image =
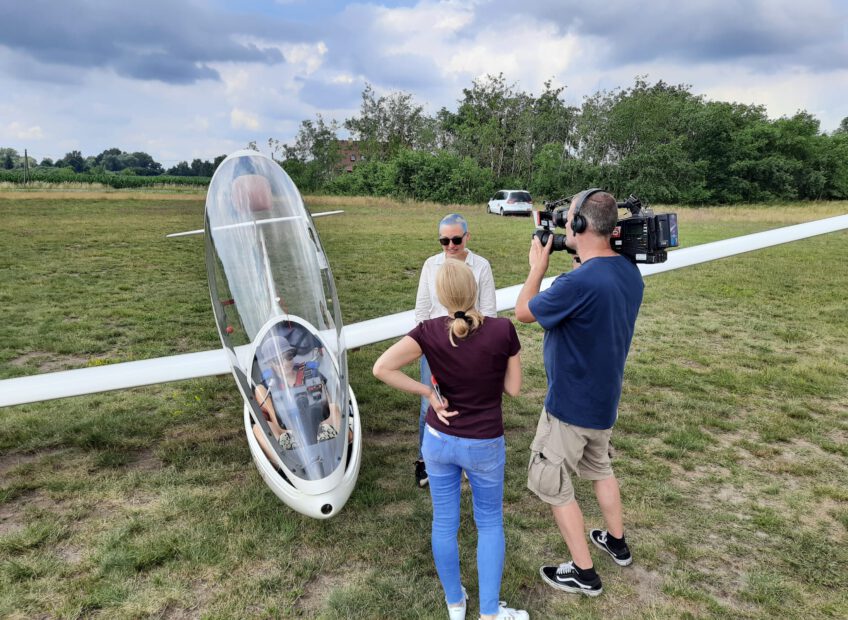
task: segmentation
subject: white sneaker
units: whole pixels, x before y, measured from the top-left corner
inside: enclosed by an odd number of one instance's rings
[[[449,620],[465,620],[467,607],[467,594],[466,589],[462,586],[463,598],[462,605],[458,607],[448,605]]]
[[[529,620],[529,615],[527,611],[506,607],[505,601],[499,601],[499,611],[496,617],[496,620]]]

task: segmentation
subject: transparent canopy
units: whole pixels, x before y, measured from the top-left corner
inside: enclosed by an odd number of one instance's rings
[[[239,387],[254,412],[254,434],[271,462],[283,464],[287,477],[311,481],[320,480],[336,472],[343,463],[348,436],[348,393],[346,360],[337,297],[330,269],[311,219],[293,182],[277,163],[255,151],[240,151],[226,158],[217,169],[208,189],[206,208],[206,244],[210,291],[221,340],[227,349]]]

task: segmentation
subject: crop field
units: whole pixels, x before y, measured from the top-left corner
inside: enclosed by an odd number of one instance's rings
[[[595,600],[555,591],[539,580],[538,566],[568,559],[549,510],[525,488],[527,452],[546,390],[539,326],[518,325],[524,370],[523,394],[504,401],[508,445],[505,502],[507,554],[501,598],[539,618],[848,618],[848,233],[840,232],[647,278],[645,296],[628,362],[618,423],[612,438],[634,565],[622,569],[592,550],[605,592]],[[349,352],[350,381],[359,401],[364,435],[363,460],[357,488],[340,514],[328,521],[314,521],[290,511],[264,486],[250,459],[242,424],[241,400],[230,376],[217,377],[0,409],[0,618],[445,618],[444,601],[430,553],[430,494],[414,485],[413,464],[417,451],[417,400],[377,383],[369,369],[388,342]],[[201,238],[166,239],[164,234],[202,227],[203,194],[197,191],[22,191],[0,189],[0,379],[219,347],[208,296]],[[345,323],[411,309],[424,258],[439,251],[435,225],[451,209],[465,214],[471,226],[470,248],[490,259],[498,287],[521,283],[526,275],[530,220],[484,215],[484,207],[405,203],[382,199],[306,197],[311,210],[345,209],[345,215],[315,220],[332,265]],[[684,247],[848,212],[848,202],[677,209]],[[470,594],[468,618],[478,617],[475,538],[468,485],[464,487],[460,540],[463,581]],[[603,525],[589,483],[577,481],[576,490],[590,528]],[[549,276],[566,264],[565,256],[555,256]]]

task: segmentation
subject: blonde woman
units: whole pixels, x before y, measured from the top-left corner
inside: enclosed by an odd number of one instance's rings
[[[432,546],[436,569],[443,587],[451,620],[465,620],[467,594],[461,584],[457,535],[459,525],[461,473],[465,469],[472,489],[474,516],[478,531],[477,558],[481,619],[527,620],[527,611],[508,608],[499,599],[505,549],[503,526],[503,495],[505,446],[501,404],[503,391],[516,396],[521,386],[520,344],[513,324],[507,318],[485,318],[475,307],[477,287],[472,270],[460,261],[446,261],[436,273],[436,290],[439,301],[447,310],[448,316],[425,320],[381,356],[374,365],[373,375],[393,387],[426,398],[429,402],[423,444],[423,455],[428,469],[433,507]],[[423,356],[427,357],[438,391],[407,376],[399,369]]]

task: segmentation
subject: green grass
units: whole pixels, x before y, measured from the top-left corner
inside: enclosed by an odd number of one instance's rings
[[[848,613],[848,493],[848,320],[845,313],[848,234],[841,232],[649,278],[630,357],[614,444],[634,565],[622,570],[595,553],[606,592],[592,601],[553,591],[538,579],[539,564],[564,560],[566,550],[547,508],[524,489],[528,448],[545,389],[539,327],[519,325],[525,376],[523,395],[504,402],[508,444],[506,483],[507,560],[501,597],[541,618],[844,618]],[[349,353],[350,377],[362,410],[364,453],[358,486],[341,514],[329,521],[314,521],[291,512],[266,489],[252,466],[243,435],[240,399],[228,376],[0,409],[0,617],[444,618],[443,600],[429,550],[430,497],[415,487],[411,476],[417,441],[416,400],[373,381],[369,369],[387,342]],[[210,311],[201,239],[164,239],[165,233],[201,227],[203,196],[196,192],[0,192],[0,304],[4,319],[0,342],[0,378],[213,348],[219,345]],[[306,201],[314,209],[345,208],[346,215],[316,220],[332,265],[346,323],[412,308],[421,262],[437,250],[435,223],[451,209],[435,205],[317,196]],[[690,245],[847,212],[848,203],[679,210],[682,243]],[[491,260],[498,287],[520,283],[526,274],[529,220],[485,216],[482,207],[455,207],[470,219],[473,249]],[[464,584],[476,594],[473,520],[465,491],[461,537]],[[575,485],[590,528],[602,524],[588,483]],[[473,594],[468,618],[479,611]]]

